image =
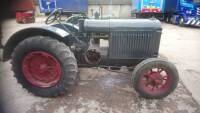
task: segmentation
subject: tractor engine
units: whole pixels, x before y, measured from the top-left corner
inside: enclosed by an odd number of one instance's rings
[[[88,38],[89,39],[88,44],[88,48],[86,52],[84,54],[85,61],[89,64],[98,64],[105,63],[109,60],[110,61],[116,62],[117,59],[119,61],[118,62],[127,60],[140,59],[144,59],[158,56],[158,52],[159,48],[161,33],[162,31],[161,24],[158,20],[154,19],[120,19],[96,20],[87,19],[83,20],[79,20],[79,32],[84,33],[87,39]]]

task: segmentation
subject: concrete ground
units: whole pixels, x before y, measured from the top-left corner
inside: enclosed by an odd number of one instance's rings
[[[10,61],[1,64],[0,73],[1,86],[2,86],[1,92],[5,101],[4,105],[6,106],[9,113],[148,113],[200,113],[200,85],[197,83],[200,83],[200,70],[199,72],[200,62],[199,52],[200,48],[200,29],[194,28],[190,28],[186,27],[184,28],[173,25],[163,23],[163,31],[160,50],[160,55],[167,58],[171,62],[175,63],[179,71],[180,77],[180,81],[177,88],[174,93],[163,99],[157,100],[149,100],[141,98],[135,91],[132,87],[130,77],[131,73],[124,68],[118,73],[99,68],[81,68],[79,76],[81,80],[74,91],[67,94],[63,96],[55,98],[43,98],[37,97],[29,93],[21,87],[13,76],[11,69]],[[43,22],[43,19],[37,19],[37,23],[33,25],[31,24],[20,25],[16,24],[13,20],[6,22],[4,26],[4,42],[8,39],[10,35],[19,29],[30,26],[41,26]]]

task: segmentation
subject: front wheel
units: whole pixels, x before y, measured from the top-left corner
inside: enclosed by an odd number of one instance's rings
[[[177,86],[179,78],[177,69],[176,68],[173,64],[167,61],[160,59],[155,58],[152,58],[145,60],[136,66],[136,67],[132,75],[133,84],[135,89],[142,97],[152,99],[159,99],[165,97],[175,90],[174,89],[177,87]]]
[[[19,44],[15,49],[12,55],[12,68],[14,72],[14,74],[20,84],[26,89],[36,95],[44,97],[52,97],[57,96],[64,93],[70,89],[74,84],[75,86],[77,75],[77,65],[76,60],[73,54],[70,50],[69,47],[62,43],[57,40],[49,38],[50,37],[43,37],[37,36],[39,37],[34,37],[26,39]]]

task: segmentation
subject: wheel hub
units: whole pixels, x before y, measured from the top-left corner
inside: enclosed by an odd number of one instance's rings
[[[50,54],[46,52],[40,51],[36,51],[29,53],[24,57],[22,65],[22,69],[25,77],[28,82],[35,86],[40,87],[46,88],[47,87],[51,87],[57,84],[61,77],[61,68],[60,64],[55,57]]]
[[[155,86],[158,85],[162,84],[163,79],[162,81],[162,75],[160,73],[156,72],[154,72],[150,73],[148,76],[147,74],[148,80],[151,84]]]
[[[142,79],[140,83],[140,84],[144,91],[148,92],[149,93],[154,95],[162,93],[168,90],[171,84],[170,78],[168,74],[165,70],[158,68],[154,70],[152,69],[144,74],[142,77]]]

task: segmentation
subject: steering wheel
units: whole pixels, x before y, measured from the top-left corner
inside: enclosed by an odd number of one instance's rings
[[[54,22],[56,19],[57,21],[59,17],[60,18],[62,14],[62,8],[57,8],[59,9],[56,9],[52,12],[50,14],[47,18],[45,22],[46,24],[50,24]]]

